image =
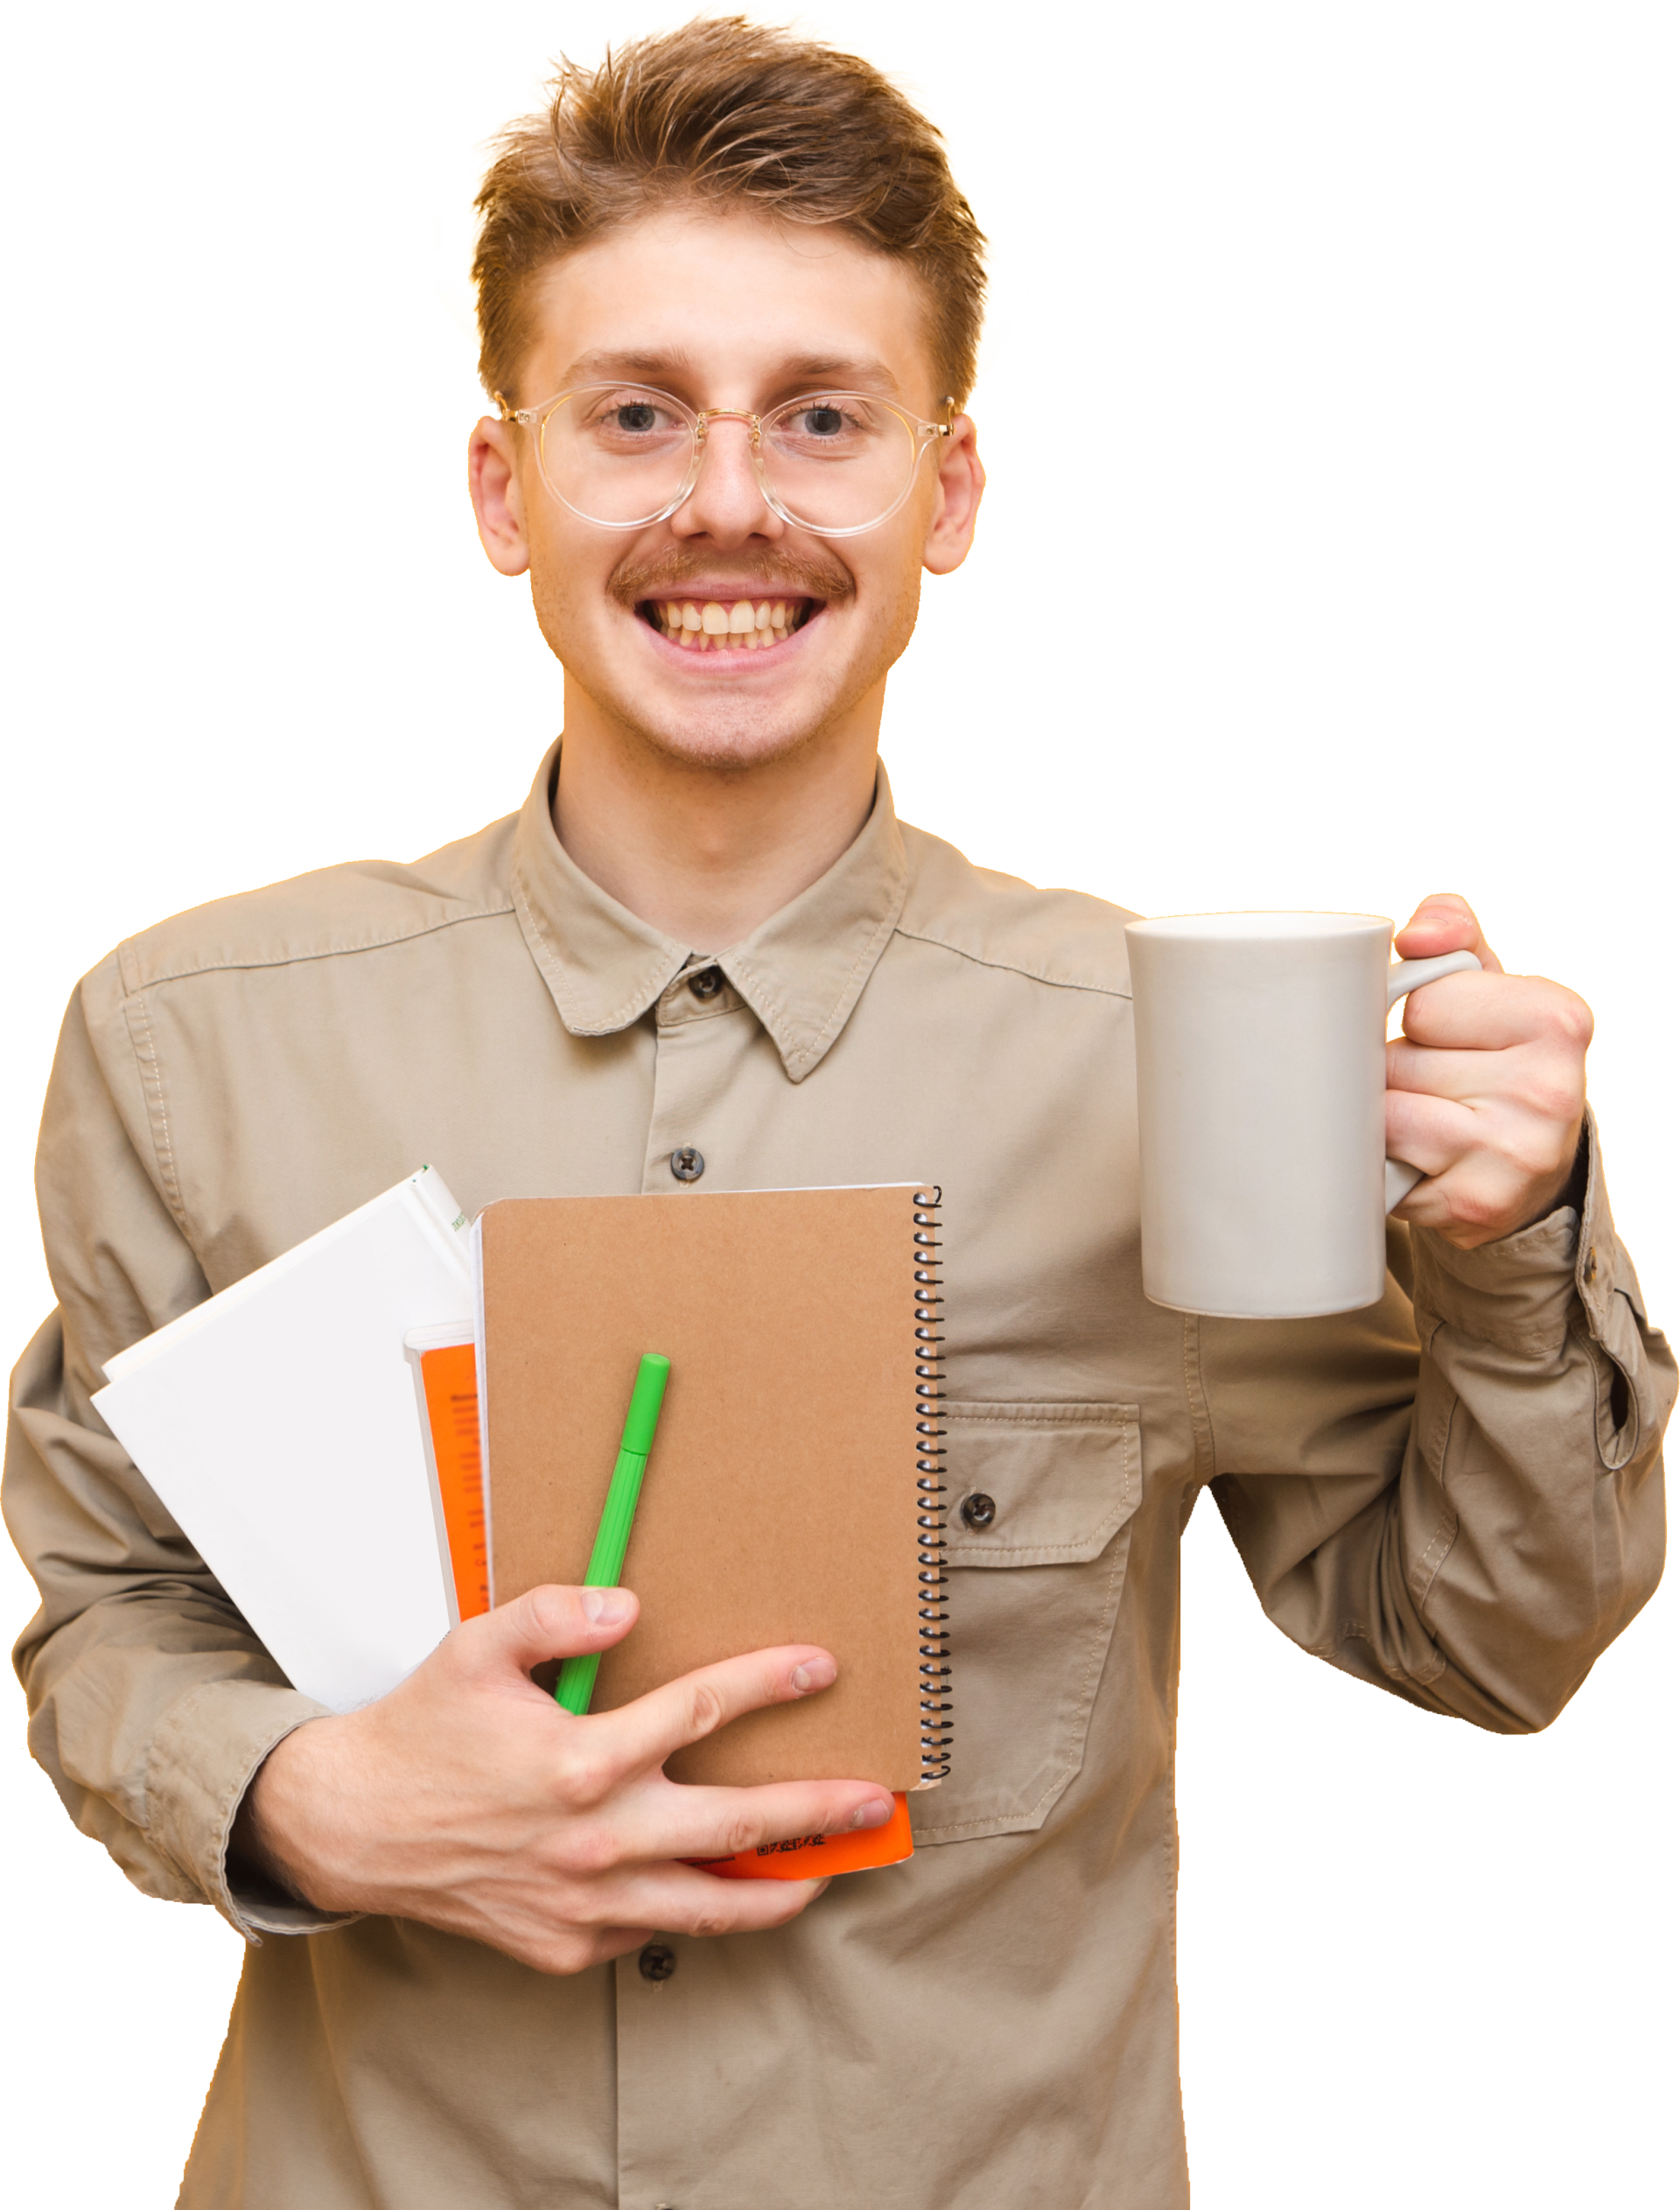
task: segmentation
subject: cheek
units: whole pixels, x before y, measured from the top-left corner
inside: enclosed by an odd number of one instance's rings
[[[892,656],[895,661],[907,647],[914,632],[919,614],[922,573],[919,563],[903,579],[893,640]]]
[[[923,570],[917,551],[920,537],[906,542],[900,556],[883,575],[879,588],[879,602],[884,611],[883,626],[897,651],[902,650],[914,627],[919,608]]]
[[[546,633],[551,622],[575,632],[588,627],[592,615],[599,621],[606,605],[606,584],[612,566],[611,556],[598,543],[579,543],[574,533],[550,521],[529,533],[531,591]]]
[[[601,647],[596,631],[602,598],[598,587],[592,591],[576,558],[551,540],[544,543],[532,542],[529,577],[533,608],[541,633],[556,659],[578,672],[596,663]],[[598,620],[591,622],[592,608]]]

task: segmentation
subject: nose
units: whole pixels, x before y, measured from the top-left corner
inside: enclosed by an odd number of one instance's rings
[[[686,501],[671,517],[670,527],[681,537],[707,536],[721,546],[737,546],[755,536],[779,538],[786,528],[767,503],[754,465],[752,423],[745,420],[712,418],[707,421],[698,478]]]

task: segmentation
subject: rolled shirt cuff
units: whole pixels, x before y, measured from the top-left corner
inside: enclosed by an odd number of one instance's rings
[[[1543,1359],[1556,1355],[1574,1312],[1584,1310],[1591,1335],[1602,1345],[1620,1333],[1618,1290],[1643,1315],[1636,1276],[1615,1231],[1605,1182],[1599,1134],[1590,1111],[1583,1129],[1587,1152],[1584,1203],[1579,1211],[1567,1203],[1516,1233],[1472,1250],[1460,1249],[1430,1227],[1413,1228],[1413,1304],[1421,1322],[1432,1317],[1469,1338],[1487,1341],[1517,1354]]]
[[[326,1707],[290,1687],[262,1682],[225,1680],[199,1683],[168,1708],[154,1735],[148,1760],[146,1793],[148,1836],[248,1941],[256,1942],[266,1933],[293,1934],[321,1932],[350,1923],[357,1914],[325,1913],[285,1894],[252,1871],[229,1862],[230,1838],[240,1806],[256,1772],[273,1748],[300,1724],[328,1714]]]
[[[1579,1212],[1569,1204],[1476,1251],[1460,1251],[1430,1228],[1412,1228],[1412,1310],[1424,1340],[1438,1321],[1462,1336],[1529,1359],[1555,1359],[1572,1327],[1599,1370],[1599,1452],[1612,1472],[1658,1446],[1676,1396],[1676,1360],[1662,1331],[1652,1325],[1641,1283],[1610,1210],[1597,1119],[1587,1107],[1587,1173]]]

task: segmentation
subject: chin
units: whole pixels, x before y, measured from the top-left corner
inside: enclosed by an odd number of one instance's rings
[[[754,695],[753,682],[693,685],[687,681],[626,680],[626,670],[611,665],[579,666],[574,660],[568,671],[589,696],[597,712],[645,751],[669,762],[701,769],[751,770],[793,758],[819,740],[869,688],[868,672],[850,666],[806,668],[797,684],[777,685],[781,696]]]
[[[616,716],[645,746],[673,762],[704,769],[752,769],[793,757],[816,740],[830,717],[828,714],[797,716],[730,713],[726,702],[718,702],[725,710],[685,714],[679,722],[676,717],[637,711],[628,704]]]

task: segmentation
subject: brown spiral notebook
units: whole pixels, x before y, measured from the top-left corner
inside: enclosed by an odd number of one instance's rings
[[[492,1584],[497,1604],[542,1582],[583,1582],[640,1355],[657,1351],[673,1365],[622,1576],[642,1605],[632,1634],[602,1659],[592,1709],[611,1710],[695,1667],[762,1647],[805,1640],[831,1650],[840,1668],[836,1686],[808,1702],[754,1712],[674,1757],[666,1768],[677,1780],[737,1785],[806,1778],[857,1778],[902,1791],[934,1786],[948,1767],[939,1436],[937,1191],[901,1186],[498,1201],[480,1215],[481,1376]]]

